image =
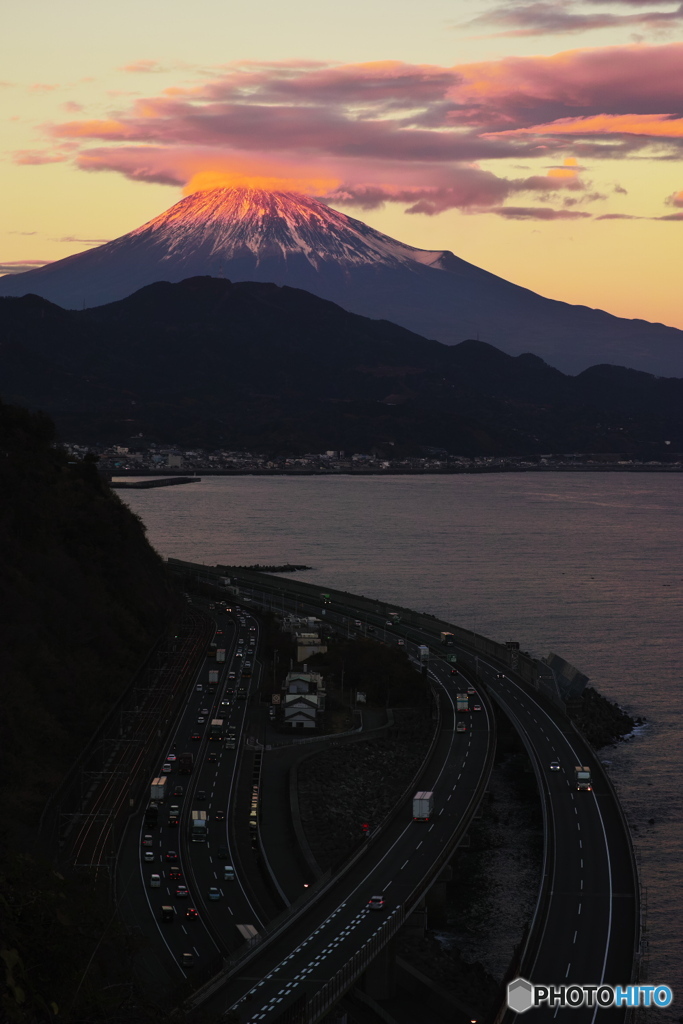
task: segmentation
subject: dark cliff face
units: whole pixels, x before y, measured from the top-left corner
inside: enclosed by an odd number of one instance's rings
[[[53,446],[54,426],[46,417],[0,403],[0,598],[4,614],[0,651],[0,818],[6,830],[8,820],[34,824],[47,796],[111,706],[170,615],[176,599],[160,558],[147,543],[141,523],[100,479],[92,458],[74,462]]]

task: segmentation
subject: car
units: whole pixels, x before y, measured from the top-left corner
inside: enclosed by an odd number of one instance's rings
[[[179,885],[176,889],[175,894],[177,898],[188,898],[189,894],[187,887],[184,885]]]
[[[252,647],[250,647],[247,651],[247,655],[249,656],[253,656],[254,652],[254,648]]]
[[[154,842],[152,834],[144,834],[142,840],[141,845],[144,847],[149,847],[153,846],[153,842]]]
[[[226,864],[223,869],[224,873],[224,881],[235,881],[235,873],[234,868],[231,864]]]
[[[154,873],[150,875],[149,886],[152,888],[157,888],[161,886],[161,877],[158,873]]]
[[[217,810],[213,815],[213,821],[225,821],[225,811],[221,810]]]
[[[204,724],[206,720],[205,716],[204,715],[200,715],[197,719],[197,724]]]
[[[212,901],[220,900],[221,896],[220,890],[215,887],[210,887],[208,891],[208,899]]]
[[[499,679],[504,679],[506,678],[505,674],[501,672],[497,672],[496,674],[496,678]]]
[[[183,878],[180,868],[176,865],[172,865],[169,871],[169,879],[172,880],[178,881]]]
[[[393,621],[389,620],[388,619],[385,623],[385,628],[388,627],[393,627]]]
[[[181,964],[183,968],[191,968],[195,966],[195,958],[193,953],[187,952],[183,952],[181,955]]]
[[[470,695],[476,694],[476,689],[470,686],[469,688],[468,686],[467,693]]]
[[[276,712],[274,707],[270,707],[269,710],[269,718],[274,721],[276,714]]]
[[[460,733],[464,733],[467,731],[467,727],[464,722],[458,722],[456,726],[456,732]]]
[[[170,762],[171,763],[176,761],[177,759],[176,755],[172,753],[171,753],[167,755],[166,762]]]
[[[244,642],[245,642],[243,638],[240,638],[238,641],[238,645],[240,646],[244,644]]]
[[[184,789],[182,785],[178,785],[174,788],[172,796],[177,797],[182,797],[184,793]]]
[[[169,814],[168,823],[168,827],[178,827],[179,823],[179,819],[178,815]]]
[[[482,708],[481,705],[475,704],[472,709],[475,712],[481,712]]]
[[[403,639],[399,639],[397,642],[397,646],[405,646],[405,642]]]
[[[239,658],[243,657],[243,652],[240,650],[238,650],[235,654],[235,658]]]
[[[195,732],[191,734],[190,739],[193,741],[200,741],[202,737],[200,732]]]
[[[201,715],[205,715],[205,716],[209,714],[209,709],[207,708],[202,708],[200,712]]]
[[[165,855],[165,860],[168,862],[178,862],[178,855],[176,851],[172,850],[168,850]]]
[[[174,816],[179,816],[180,808],[178,804],[172,804],[169,808],[169,815]]]
[[[188,907],[185,912],[185,917],[188,919],[197,919],[199,915],[197,909],[193,907]]]
[[[458,670],[455,668],[451,668],[450,673],[453,676],[458,674]]]
[[[201,684],[197,684],[196,689],[196,691],[203,691],[203,685]]]
[[[230,671],[228,674],[228,680],[233,680],[236,678],[236,674],[234,671]]]
[[[361,620],[356,620],[358,619],[354,620],[354,627],[362,627],[362,623]]]
[[[206,798],[206,791],[202,789],[201,789],[197,791],[196,798],[199,801],[204,801]]]
[[[229,855],[229,850],[227,845],[218,845],[216,856],[221,859],[226,859]]]
[[[166,762],[167,763],[164,763],[161,770],[163,774],[169,774],[173,771],[173,767],[170,763]]]
[[[209,763],[213,763],[217,762],[218,758],[217,752],[213,751],[208,754],[207,760]]]
[[[551,760],[549,767],[551,771],[560,771],[561,769],[560,762],[557,760],[553,760],[552,762]]]
[[[384,898],[380,895],[370,897],[367,905],[369,910],[380,910],[380,911],[385,909],[385,903]]]
[[[252,667],[252,663],[251,660],[245,660],[244,665],[244,667],[245,669],[250,668]]]
[[[146,862],[153,862],[155,859],[155,853],[151,850],[145,850],[143,856],[143,860]]]
[[[223,634],[223,630],[219,629],[215,631],[217,636],[222,636]]]
[[[256,631],[256,627],[253,625],[252,624],[249,628],[250,632],[254,632]]]

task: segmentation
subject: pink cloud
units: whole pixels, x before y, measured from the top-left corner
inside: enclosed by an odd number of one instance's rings
[[[490,133],[489,137],[531,135],[593,135],[630,134],[677,139],[683,137],[683,118],[678,118],[663,114],[601,114],[588,117],[562,118],[550,123]]]
[[[18,150],[13,155],[13,162],[22,165],[40,165],[60,162],[64,162],[67,158],[64,154],[58,153],[50,153],[46,151],[30,150]]]
[[[665,203],[676,207],[683,207],[683,191],[679,191],[672,194],[666,198]]]
[[[134,180],[194,188],[200,182],[236,182],[252,175],[285,188],[296,179],[298,189],[328,196],[331,201],[369,208],[388,202],[406,203],[410,213],[436,214],[446,209],[499,208],[509,197],[523,193],[548,200],[559,193],[582,193],[584,203],[602,197],[584,181],[577,158],[640,153],[670,156],[683,140],[683,42],[656,46],[639,45],[570,51],[551,56],[519,57],[445,67],[388,62],[338,65],[298,61],[231,65],[190,86],[163,89],[158,95],[135,99],[101,119],[74,119],[49,126],[49,135],[76,148],[75,162],[80,169],[116,171]],[[503,158],[514,165],[521,157],[525,162],[543,160],[544,172],[517,179],[491,169]],[[569,217],[569,211],[542,210],[538,218]],[[130,70],[152,70],[154,61],[126,65]]]
[[[53,91],[59,88],[59,84],[36,83],[29,86],[29,91],[39,93],[43,93]]]
[[[573,220],[592,217],[590,213],[564,209],[560,210],[542,207],[510,207],[494,208],[488,211],[508,219],[523,220],[531,219],[548,221],[555,220]]]
[[[162,66],[155,60],[145,60],[143,59],[124,65],[120,70],[131,73],[155,73],[163,70]]]
[[[495,7],[464,24],[461,28],[491,27],[500,29],[496,36],[513,37],[524,37],[551,34],[569,34],[599,29],[636,28],[651,32],[660,32],[680,26],[683,22],[683,10],[679,5],[672,10],[645,10],[631,14],[585,11],[578,5],[566,2],[554,3],[546,0],[525,4],[505,4]],[[624,3],[633,2],[638,0],[623,0]]]

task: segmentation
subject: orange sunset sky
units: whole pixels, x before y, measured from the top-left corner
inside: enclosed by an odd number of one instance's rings
[[[683,328],[680,276],[683,199],[683,7],[663,0],[426,0],[348,0],[343,6],[299,0],[250,6],[203,0],[188,5],[172,0],[123,0],[110,6],[80,0],[29,0],[4,14],[0,92],[3,114],[3,216],[0,225],[0,273],[15,273],[83,250],[128,232],[161,212],[189,192],[215,185],[242,184],[305,191],[413,246],[450,250],[479,266],[550,297]]]

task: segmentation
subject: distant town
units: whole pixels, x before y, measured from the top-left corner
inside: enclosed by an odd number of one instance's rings
[[[126,445],[90,445],[66,443],[62,446],[71,454],[79,458],[91,453],[99,458],[98,468],[103,475],[110,476],[201,473],[205,475],[272,474],[282,473],[295,474],[403,473],[408,474],[431,473],[470,473],[541,470],[628,471],[681,471],[683,467],[683,453],[668,452],[657,460],[638,459],[626,453],[555,453],[521,456],[468,456],[451,454],[441,449],[424,449],[423,455],[398,458],[386,457],[385,452],[373,449],[368,453],[349,453],[331,450],[295,456],[259,454],[246,451],[187,449],[176,446],[151,443],[147,445],[130,443]]]

